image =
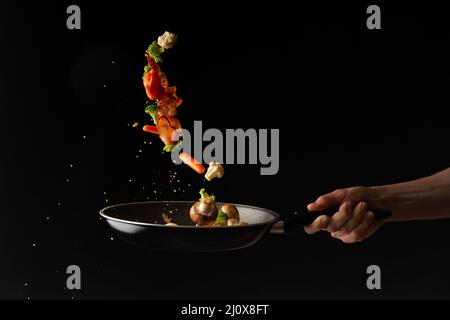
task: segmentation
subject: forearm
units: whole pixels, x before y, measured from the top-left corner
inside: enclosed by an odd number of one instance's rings
[[[431,219],[450,218],[450,168],[433,175],[412,181],[402,183],[372,187],[370,189],[373,194],[373,206],[392,210],[393,214],[391,221],[402,220]]]

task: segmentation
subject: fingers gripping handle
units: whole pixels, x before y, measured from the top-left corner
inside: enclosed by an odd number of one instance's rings
[[[319,216],[324,215],[331,216],[338,212],[338,209],[334,208],[321,211],[316,211],[296,212],[287,216],[283,218],[284,222],[284,232],[287,233],[295,231],[302,227],[311,223]],[[392,216],[392,212],[390,210],[374,208],[369,208],[368,211],[372,211],[374,215],[374,220],[383,220]]]

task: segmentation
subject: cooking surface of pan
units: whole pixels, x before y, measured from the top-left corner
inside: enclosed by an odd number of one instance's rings
[[[119,204],[103,208],[99,213],[105,218],[130,223],[143,225],[162,226],[167,227],[161,215],[166,214],[173,218],[173,222],[179,225],[178,227],[191,227],[197,229],[189,217],[189,209],[195,203],[192,201],[151,201],[147,202],[139,202]],[[279,219],[279,215],[273,211],[248,205],[234,204],[237,208],[240,214],[241,220],[249,224],[272,223]],[[216,202],[219,207],[225,203]],[[228,229],[232,227],[223,227]],[[207,228],[210,230],[213,228]]]

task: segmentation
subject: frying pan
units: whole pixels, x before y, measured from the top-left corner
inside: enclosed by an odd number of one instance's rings
[[[249,225],[228,227],[195,227],[189,216],[189,210],[193,203],[192,201],[150,201],[118,204],[106,207],[100,210],[100,214],[120,238],[135,245],[151,249],[186,252],[214,252],[239,249],[253,245],[272,229],[272,233],[285,233],[292,232],[310,223],[318,216],[324,214],[332,216],[337,210],[330,210],[318,212],[307,212],[295,213],[282,218],[278,213],[267,209],[246,205],[234,204],[239,211],[241,219]],[[392,215],[389,210],[373,209],[375,219],[384,219]],[[168,214],[178,226],[166,226],[162,217],[163,213]],[[225,204],[217,202],[218,206]]]

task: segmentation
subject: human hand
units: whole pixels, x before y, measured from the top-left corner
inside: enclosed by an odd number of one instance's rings
[[[360,242],[370,236],[379,229],[384,220],[375,220],[373,212],[368,208],[375,205],[374,203],[378,197],[373,189],[365,187],[351,187],[353,188],[339,189],[327,194],[321,196],[307,207],[309,211],[319,211],[335,207],[340,209],[332,216],[322,215],[318,217],[310,224],[305,226],[305,230],[309,235],[321,231],[326,231],[330,233],[332,237],[339,239],[346,243]]]

